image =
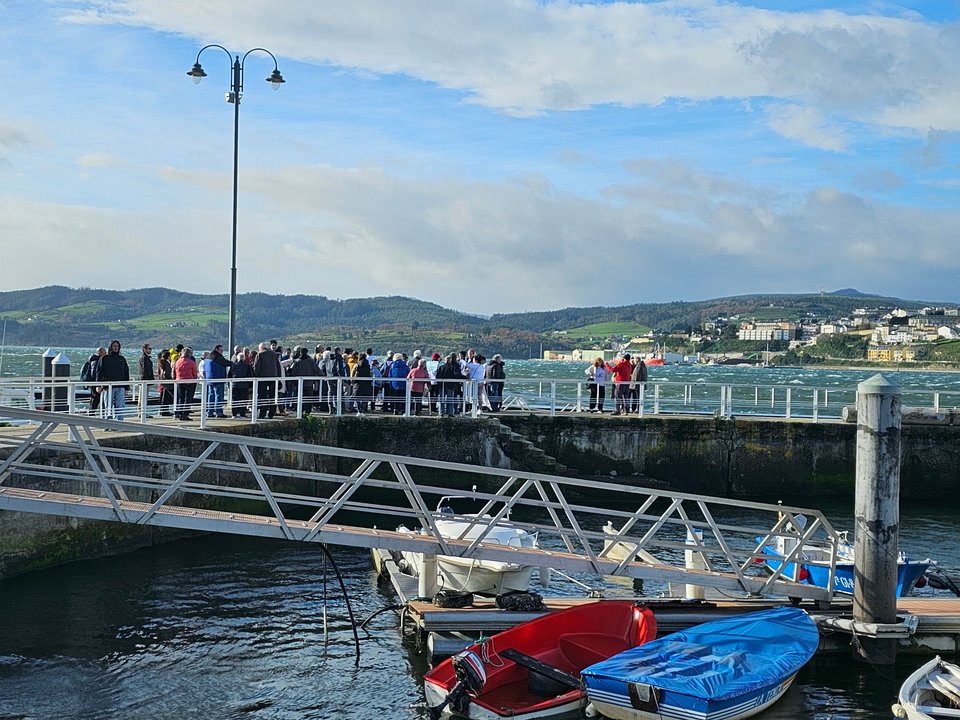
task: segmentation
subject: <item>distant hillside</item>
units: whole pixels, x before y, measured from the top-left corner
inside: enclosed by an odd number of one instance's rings
[[[631,322],[652,327],[662,332],[683,331],[717,317],[739,316],[741,320],[752,319],[829,319],[849,315],[854,309],[864,307],[900,307],[906,309],[918,309],[932,303],[876,296],[859,295],[854,296],[819,293],[800,295],[747,295],[692,302],[653,303],[614,307],[569,308],[555,311],[493,315],[489,321],[490,325],[515,328],[522,327],[536,332],[556,331],[603,322]]]
[[[194,343],[201,347],[226,338],[228,323],[228,297],[224,295],[198,295],[162,288],[154,288],[120,291],[52,286],[35,289],[0,293],[0,317],[7,319],[6,340],[8,344],[28,344],[95,345],[115,336],[127,343],[153,341]],[[309,334],[316,338],[331,337],[343,329],[405,326],[407,331],[454,330],[465,332],[478,329],[488,321],[444,308],[435,304],[403,297],[381,297],[345,300],[331,300],[322,296],[295,295],[291,296],[251,293],[237,296],[237,336],[247,344],[270,338]]]
[[[833,319],[850,314],[857,307],[898,307],[916,309],[934,303],[856,294],[748,295],[693,302],[650,303],[616,307],[567,308],[563,310],[495,315],[485,318],[454,311],[429,302],[397,296],[334,300],[321,296],[251,293],[238,296],[238,340],[247,345],[273,337],[287,343],[337,343],[359,347],[374,346],[376,350],[421,348],[445,351],[472,346],[485,353],[500,352],[513,357],[527,357],[538,352],[540,343],[551,349],[568,349],[580,344],[603,344],[608,337],[637,334],[651,328],[660,333],[686,331],[716,317],[748,319]],[[204,349],[227,339],[227,295],[198,295],[159,287],[122,291],[54,286],[0,293],[0,317],[5,319],[7,345],[96,346],[118,337],[128,347],[148,341],[160,346],[182,342]]]

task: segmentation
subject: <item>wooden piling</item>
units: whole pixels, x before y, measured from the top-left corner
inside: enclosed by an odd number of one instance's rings
[[[899,385],[878,374],[858,385],[855,508],[855,578],[853,616],[855,621],[893,624],[897,619],[897,595],[901,422],[901,394]],[[891,664],[895,661],[896,640],[860,638],[854,641],[854,657],[875,664]]]

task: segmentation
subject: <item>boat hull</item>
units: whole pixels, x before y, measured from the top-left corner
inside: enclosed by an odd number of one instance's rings
[[[597,711],[615,720],[656,720],[679,718],[694,720],[736,720],[753,716],[779,700],[791,685],[798,671],[814,655],[820,640],[818,628],[805,612],[797,608],[782,607],[722,619],[702,624],[629,650],[586,668],[581,673],[589,701]]]
[[[437,555],[438,583],[441,589],[492,596],[510,592],[528,590],[534,567],[515,563],[468,558],[446,555]],[[436,520],[436,529],[446,539],[481,540],[485,543],[530,548],[537,547],[537,537],[535,533],[529,533],[505,521],[487,529],[488,516],[481,517],[467,515],[457,518]],[[423,571],[423,554],[403,551],[402,557],[410,574],[419,578]],[[413,534],[408,528],[402,526],[397,530]]]
[[[481,691],[466,703],[453,708],[448,705],[444,712],[459,717],[488,720],[507,717],[528,719],[578,717],[585,704],[585,695],[578,678],[580,670],[588,665],[653,639],[656,634],[656,624],[652,611],[627,600],[604,600],[550,613],[512,628],[467,649],[483,660],[486,681]],[[424,691],[428,705],[435,707],[445,701],[457,683],[453,661],[448,658],[424,676]],[[554,686],[531,668],[539,663],[568,676],[574,681],[566,686]]]
[[[654,710],[646,710],[632,706],[630,696],[614,693],[607,694],[595,691],[590,691],[589,700],[595,709],[611,720],[660,720],[671,719],[708,720],[739,720],[756,715],[777,702],[789,688],[795,677],[795,675],[778,684],[758,690],[748,696],[735,698],[724,701],[702,701],[675,693],[667,692],[662,695]]]
[[[438,585],[443,589],[493,596],[513,591],[528,591],[534,568],[530,566],[502,562],[474,560],[447,556],[437,556]],[[404,552],[402,556],[414,576],[419,576],[423,568],[422,553]]]
[[[801,562],[799,574],[795,563],[788,563],[782,574],[787,578],[794,579],[799,578],[799,582],[825,588],[829,586],[830,568],[828,563],[811,561]],[[929,567],[929,562],[907,561],[898,563],[898,572],[897,595],[901,597],[908,595]],[[853,594],[855,572],[853,563],[837,562],[833,580],[833,592]],[[776,550],[767,546],[763,548],[765,566],[772,571],[778,570],[784,564]]]

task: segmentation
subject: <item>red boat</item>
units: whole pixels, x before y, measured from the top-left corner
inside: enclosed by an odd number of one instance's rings
[[[424,691],[433,718],[439,718],[445,713],[474,719],[517,718],[556,718],[566,715],[576,717],[586,701],[579,674],[586,667],[656,638],[656,623],[653,613],[646,607],[629,600],[603,600],[550,613],[483,640],[439,664],[425,675]]]

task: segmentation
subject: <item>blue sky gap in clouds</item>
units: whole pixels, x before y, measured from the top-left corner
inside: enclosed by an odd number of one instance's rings
[[[521,0],[325,3],[291,0],[269,7],[254,0],[179,3],[160,0],[0,1],[0,61],[10,98],[0,106],[0,239],[6,251],[0,281],[7,290],[53,283],[118,288],[164,285],[197,292],[225,292],[229,286],[233,108],[223,100],[230,81],[228,57],[210,49],[200,59],[209,76],[196,87],[186,75],[201,46],[216,42],[237,53],[260,45],[274,52],[287,83],[275,94],[264,80],[274,66],[262,53],[248,56],[240,116],[239,291],[322,293],[332,298],[402,294],[481,314],[587,305],[692,299],[755,292],[812,292],[845,287],[898,296],[957,302],[960,176],[960,2],[945,2],[541,2]]]

